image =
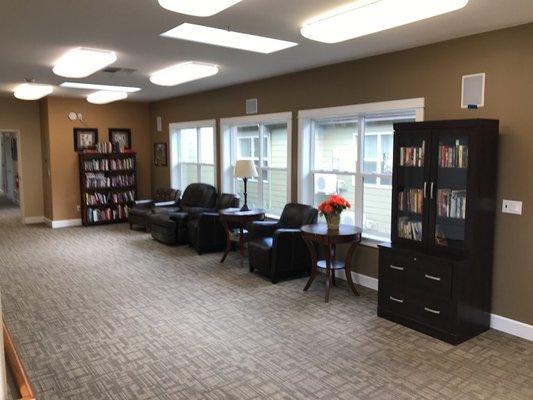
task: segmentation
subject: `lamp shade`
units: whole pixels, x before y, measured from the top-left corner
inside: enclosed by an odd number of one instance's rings
[[[255,164],[253,160],[237,160],[235,167],[234,176],[238,178],[249,178],[258,177],[258,173]]]

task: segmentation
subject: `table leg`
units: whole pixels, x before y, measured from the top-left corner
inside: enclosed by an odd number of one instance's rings
[[[330,245],[325,245],[324,248],[325,248],[326,266],[326,283],[325,298],[325,302],[328,303],[330,294],[332,278],[331,275],[331,262],[332,250]]]
[[[221,219],[221,221],[225,231],[227,242],[225,253],[224,253],[220,263],[223,263],[231,250],[231,247],[232,243],[230,237],[231,237],[230,230],[228,222],[224,219]]]
[[[241,222],[239,229],[240,236],[239,238],[239,242],[241,258],[240,262],[241,266],[241,268],[243,267],[245,256],[245,246],[244,231],[244,227],[242,223]]]
[[[358,244],[357,242],[353,242],[350,246],[345,259],[345,271],[347,280],[350,287],[355,296],[359,296],[359,294],[353,282],[351,272],[351,266],[353,254]]]
[[[331,259],[333,263],[335,262],[336,258],[336,245],[334,244],[330,247],[332,247],[332,257]],[[332,286],[336,286],[336,271],[334,270],[332,270],[331,277]]]
[[[303,290],[306,291],[309,289],[317,275],[317,254],[313,242],[306,239],[304,239],[304,241],[309,250],[311,261],[311,270],[310,277],[306,285]]]

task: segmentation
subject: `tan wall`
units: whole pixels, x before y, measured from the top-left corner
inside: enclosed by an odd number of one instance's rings
[[[501,121],[501,137],[498,197],[524,201],[524,216],[497,215],[493,303],[493,313],[533,324],[533,303],[530,299],[533,274],[531,258],[527,254],[533,231],[533,213],[530,208],[533,191],[531,180],[533,164],[533,135],[531,131],[531,96],[533,92],[533,23],[522,26],[488,33],[356,61],[339,64],[158,102],[151,104],[151,126],[153,141],[168,141],[168,123],[244,115],[244,99],[258,97],[260,113],[293,111],[293,195],[296,200],[297,136],[297,111],[304,109],[421,97],[426,99],[426,119],[495,118]],[[487,77],[485,107],[475,111],[461,110],[460,105],[461,75],[486,71]],[[361,247],[356,262],[358,272],[377,277],[377,250]],[[153,167],[152,188],[169,185],[169,169]],[[164,133],[155,133],[155,116],[163,116]]]
[[[147,103],[129,102],[120,102],[104,105],[95,105],[88,103],[86,99],[51,97],[41,104],[47,113],[48,127],[43,128],[43,132],[49,136],[49,161],[51,173],[51,189],[48,195],[52,202],[52,220],[63,220],[80,218],[80,212],[76,210],[80,202],[78,156],[74,150],[73,135],[73,127],[83,127],[98,128],[99,141],[108,141],[108,128],[129,128],[132,132],[132,148],[137,151],[138,197],[143,198],[149,197],[151,193],[151,142],[149,130],[149,107]],[[67,114],[72,111],[83,114],[83,122],[69,120]]]
[[[39,106],[38,102],[21,101],[13,98],[5,97],[7,98],[0,97],[0,129],[11,129],[20,131],[20,143],[19,143],[22,162],[21,166],[23,191],[22,206],[22,214],[24,218],[33,217],[39,217],[43,216],[43,193],[42,172],[41,149],[41,134],[40,127]]]

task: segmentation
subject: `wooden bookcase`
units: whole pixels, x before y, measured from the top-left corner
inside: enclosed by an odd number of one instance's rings
[[[380,245],[378,315],[397,322],[453,344],[458,344],[488,329],[490,325],[492,270],[497,174],[497,157],[499,122],[495,120],[458,120],[395,124],[392,208],[391,244]]]
[[[134,204],[137,194],[136,161],[136,152],[118,153],[87,153],[79,153],[80,189],[80,201],[83,226],[89,226],[127,222],[129,208]]]

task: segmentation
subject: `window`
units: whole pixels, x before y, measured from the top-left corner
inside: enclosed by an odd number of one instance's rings
[[[255,162],[259,177],[248,180],[248,203],[249,207],[263,208],[269,216],[275,217],[280,216],[285,205],[290,199],[290,175],[289,171],[290,149],[289,133],[291,132],[291,113],[286,113],[278,114],[227,119],[221,121],[223,136],[223,190],[236,193],[242,198],[244,197],[244,185],[242,180],[233,178],[233,171],[236,161],[240,159],[249,159]]]
[[[352,208],[343,212],[341,223],[362,226],[364,237],[375,240],[390,240],[391,216],[393,144],[393,123],[422,119],[423,100],[404,101],[304,111],[300,112],[300,144],[299,201],[317,206],[332,194],[340,194],[352,203]]]
[[[170,128],[171,158],[171,180],[173,188],[184,190],[189,184],[199,182],[215,185],[215,170],[214,121],[201,121],[181,124],[171,124]]]

